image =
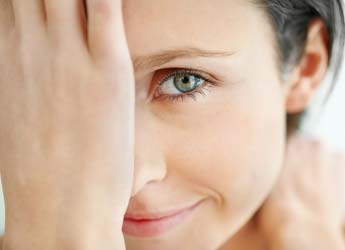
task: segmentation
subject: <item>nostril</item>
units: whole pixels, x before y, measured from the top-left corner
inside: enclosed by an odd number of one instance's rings
[[[135,166],[132,190],[132,195],[131,193],[132,198],[134,196],[147,186],[147,185],[162,181],[166,178],[167,172],[166,164],[165,163],[161,161],[153,163],[152,161],[148,161],[147,163],[144,163],[136,161],[136,165]]]

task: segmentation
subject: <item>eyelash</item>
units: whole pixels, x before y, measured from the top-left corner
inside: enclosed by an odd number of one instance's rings
[[[213,80],[212,80],[208,77],[202,75],[202,73],[192,69],[180,69],[182,70],[177,70],[169,74],[162,79],[158,84],[158,86],[160,86],[165,82],[172,77],[175,77],[183,75],[191,75],[196,77],[204,81],[205,81],[205,83],[201,85],[194,90],[193,91],[182,94],[176,95],[166,95],[160,96],[156,99],[168,100],[166,101],[175,102],[180,101],[182,102],[186,100],[186,98],[191,98],[195,101],[197,101],[197,96],[195,95],[200,94],[205,97],[206,96],[206,92],[210,92],[210,89],[216,86],[217,86],[217,82]],[[158,93],[159,91],[159,87],[158,88]]]

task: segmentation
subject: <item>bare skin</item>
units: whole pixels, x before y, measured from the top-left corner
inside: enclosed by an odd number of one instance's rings
[[[0,50],[0,85],[5,91],[0,93],[0,103],[7,113],[0,116],[3,131],[0,150],[2,163],[1,168],[7,212],[3,249],[83,249],[168,250],[172,249],[227,250],[268,249],[290,249],[291,224],[279,223],[290,217],[297,219],[292,224],[309,231],[315,221],[330,231],[321,236],[310,234],[316,247],[321,245],[317,240],[335,242],[334,249],[341,250],[338,225],[333,224],[340,220],[340,212],[331,220],[318,220],[338,206],[341,199],[334,199],[323,206],[326,193],[315,190],[313,201],[321,207],[309,217],[305,217],[311,208],[309,193],[299,193],[296,189],[294,172],[296,165],[290,163],[303,158],[303,163],[319,152],[308,139],[301,144],[310,154],[297,155],[285,149],[297,142],[287,143],[285,116],[305,109],[324,78],[328,67],[327,34],[323,20],[316,20],[310,27],[304,56],[286,82],[282,82],[277,64],[273,30],[262,10],[245,0],[215,0],[211,6],[207,0],[186,0],[180,9],[173,0],[156,1],[130,0],[121,2],[112,0],[87,0],[88,22],[80,9],[82,1],[60,0],[45,0],[45,7],[37,0],[0,2],[1,31]],[[163,212],[195,202],[201,202],[195,213],[177,227],[164,234],[149,238],[133,236],[122,231],[124,215],[129,212]],[[179,69],[193,69],[215,84],[208,94],[173,102],[165,96],[176,96],[176,88],[167,86],[169,82],[166,77]],[[320,180],[327,179],[324,186],[330,189],[335,182],[329,180],[328,166],[333,164],[331,153],[329,159],[320,165]],[[280,213],[282,207],[296,202],[283,195],[288,190],[298,197],[301,209]],[[314,164],[309,165],[299,182],[308,186]],[[6,3],[13,3],[13,11]]]
[[[259,223],[261,231],[270,238],[270,249],[274,250],[285,249],[290,249],[294,250],[303,249],[307,250],[312,249],[316,250],[329,249],[345,249],[344,235],[343,228],[344,230],[345,186],[344,182],[345,172],[345,154],[338,152],[334,152],[318,140],[298,135],[294,135],[289,139],[284,170],[281,177],[270,197],[263,206],[259,215]]]
[[[345,158],[343,154],[333,152],[319,141],[299,135],[294,135],[290,140],[286,157],[285,170],[275,190],[252,222],[243,227],[223,249],[230,250],[268,250],[297,250],[301,249],[310,250],[321,250],[331,248],[337,250],[344,250],[344,236],[342,232],[342,226],[344,219],[342,207],[344,207],[343,193],[345,189],[341,186],[343,182]],[[0,246],[2,241],[0,236]],[[324,185],[315,185],[320,183]]]
[[[76,1],[60,1],[50,0],[45,2],[46,17],[40,1],[32,0],[27,1],[13,0],[12,4],[15,19],[5,19],[0,25],[1,34],[0,49],[0,77],[1,89],[0,104],[3,108],[1,112],[1,170],[7,214],[3,249],[95,249],[95,246],[105,249],[124,249],[124,241],[121,231],[122,219],[129,201],[133,173],[134,125],[134,82],[133,71],[122,22],[121,1],[88,1],[88,24],[83,17],[77,15],[80,6],[76,5]],[[5,16],[10,11],[9,2],[1,1],[0,16]]]

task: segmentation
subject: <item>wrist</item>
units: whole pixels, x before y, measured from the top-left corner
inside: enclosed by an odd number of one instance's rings
[[[101,249],[108,250],[118,249],[121,250],[125,250],[125,245],[122,230],[122,223],[109,223],[110,220],[100,219],[96,221],[88,218],[83,221],[65,219],[58,222],[52,220],[40,221],[29,224],[23,221],[19,220],[15,223],[15,221],[10,219],[7,220],[5,229],[5,233],[3,237],[3,246],[0,250],[34,250],[41,249],[58,250],[62,249],[85,250]]]
[[[107,250],[112,250],[116,249],[121,250],[126,250],[124,238],[122,232],[114,232],[109,238],[109,232],[105,235],[95,234],[88,234],[84,235],[80,234],[76,236],[76,234],[71,236],[61,235],[52,235],[52,237],[46,238],[47,234],[42,234],[30,233],[26,235],[16,234],[10,234],[4,233],[2,240],[2,245],[0,245],[0,250],[35,250],[40,249],[59,250],[63,249],[84,250],[102,249]]]

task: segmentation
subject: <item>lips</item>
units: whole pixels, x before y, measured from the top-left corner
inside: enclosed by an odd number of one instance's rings
[[[123,225],[123,232],[128,235],[132,236],[141,237],[153,237],[158,236],[172,229],[184,221],[188,217],[192,214],[195,209],[199,206],[201,202],[198,202],[190,206],[183,208],[160,213],[126,213]]]

